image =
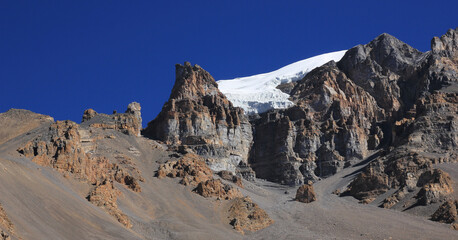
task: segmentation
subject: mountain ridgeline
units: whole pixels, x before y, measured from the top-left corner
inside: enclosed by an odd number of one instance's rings
[[[381,159],[397,149],[409,146],[416,154],[455,161],[457,152],[457,124],[455,107],[458,88],[457,72],[458,52],[457,30],[450,29],[444,36],[432,40],[431,51],[423,53],[402,42],[389,34],[382,34],[366,45],[358,45],[348,51],[339,62],[331,61],[313,70],[300,80],[289,84],[289,94],[294,106],[284,109],[272,109],[260,114],[246,116],[242,109],[233,106],[219,90],[213,77],[199,66],[188,63],[177,65],[177,79],[170,98],[156,119],[150,122],[142,133],[146,136],[203,156],[214,170],[226,170],[243,173],[250,179],[254,174],[247,169],[253,169],[256,177],[287,185],[299,185],[310,180],[315,181],[332,175],[344,168],[358,163],[375,153]],[[443,107],[437,107],[438,101],[442,103]],[[439,124],[448,125],[447,129]]]

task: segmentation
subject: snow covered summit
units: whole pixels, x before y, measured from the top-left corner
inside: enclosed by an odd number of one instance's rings
[[[332,60],[338,61],[345,55],[345,50],[320,55],[296,62],[272,72],[246,77],[217,81],[219,90],[226,95],[226,96],[235,106],[243,108],[247,114],[260,113],[264,112],[273,108],[286,108],[292,106],[292,102],[288,100],[289,95],[276,88],[280,84],[292,82],[301,80],[306,74],[315,68],[320,66]]]

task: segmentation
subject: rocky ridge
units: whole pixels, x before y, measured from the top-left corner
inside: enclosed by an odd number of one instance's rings
[[[66,177],[72,177],[85,182],[93,186],[91,191],[87,194],[87,200],[96,205],[103,208],[125,226],[129,228],[132,226],[127,216],[117,207],[116,200],[122,193],[114,187],[113,182],[117,182],[125,186],[135,192],[140,192],[141,188],[139,182],[143,180],[140,171],[133,166],[129,164],[128,157],[119,155],[117,159],[110,159],[105,156],[97,154],[97,139],[91,138],[91,128],[99,128],[100,126],[93,122],[89,127],[77,124],[70,121],[57,121],[50,125],[47,132],[31,140],[22,147],[18,149],[18,152],[29,158],[34,162],[42,166],[53,168],[61,173]],[[86,111],[82,120],[95,122],[96,114],[89,118],[88,115],[91,111]],[[130,112],[128,116],[120,115],[116,116],[117,119],[123,118],[130,119]],[[125,133],[128,128],[113,128]]]
[[[124,133],[136,136],[140,136],[140,132],[142,128],[141,108],[140,104],[136,102],[133,102],[129,104],[125,113],[117,113],[115,110],[112,115],[102,114],[98,113],[92,109],[87,109],[84,113],[82,119],[82,123],[88,124],[92,127],[106,129],[113,129],[118,130]]]
[[[447,200],[454,191],[451,180],[447,173],[433,168],[433,164],[438,164],[446,162],[456,162],[458,155],[458,126],[457,115],[458,111],[457,64],[458,35],[456,30],[451,29],[441,38],[434,38],[431,43],[432,51],[428,52],[414,71],[417,77],[417,84],[412,86],[418,86],[422,88],[410,112],[410,116],[395,122],[393,129],[392,147],[387,148],[349,185],[349,194],[368,203],[390,189],[396,189],[395,193],[383,200],[382,207],[391,208],[409,196],[410,192],[415,193],[416,201],[412,201],[403,207],[411,207],[413,203],[423,205],[427,205]],[[432,220],[440,218],[436,215]]]

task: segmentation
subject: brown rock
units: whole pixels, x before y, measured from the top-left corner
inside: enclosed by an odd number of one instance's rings
[[[2,230],[0,232],[0,239],[3,240],[11,240],[11,239],[10,235]]]
[[[192,150],[205,158],[210,168],[215,171],[226,170],[235,172],[240,164],[248,164],[248,155],[252,140],[252,132],[250,124],[242,109],[234,107],[230,101],[218,90],[216,82],[209,73],[197,65],[192,66],[188,61],[183,65],[176,65],[176,80],[169,99],[164,105],[158,116],[144,129],[143,134],[153,139],[162,141],[173,146],[182,145]]]
[[[433,203],[438,202],[445,197],[450,195],[453,191],[453,184],[450,176],[444,171],[437,169],[427,171],[421,175],[419,180],[419,184],[425,183],[418,194],[419,202],[423,204],[423,205],[427,205]]]
[[[111,163],[108,158],[91,154],[86,152],[82,144],[82,138],[80,134],[83,131],[78,124],[70,121],[58,121],[49,126],[49,132],[32,140],[18,150],[21,153],[30,158],[36,163],[40,165],[53,168],[65,175],[69,173],[74,177],[95,186],[95,189],[87,199],[98,206],[102,206],[113,216],[124,225],[128,227],[130,225],[126,216],[117,208],[115,195],[117,190],[110,190],[110,187],[114,188],[110,181],[116,181],[126,186],[130,189],[136,192],[140,192],[141,188],[138,182],[138,178],[142,178],[133,166],[126,165],[126,169],[115,163]]]
[[[357,176],[350,184],[347,191],[349,194],[360,200],[373,199],[377,196],[385,192],[389,189],[388,182],[388,177],[384,173],[380,173],[377,167],[373,164],[374,168],[370,168]]]
[[[308,183],[303,185],[298,188],[295,199],[297,201],[305,203],[309,203],[317,200],[316,195],[314,191],[312,182],[310,182]]]
[[[442,204],[431,217],[431,220],[450,224],[455,223],[458,221],[458,215],[457,211],[458,205],[458,201],[454,200],[455,201],[449,200]]]
[[[0,204],[0,227],[4,229],[5,229],[11,233],[14,232],[14,226],[13,224],[6,213],[2,206]],[[7,233],[6,233],[3,234],[8,235]],[[2,230],[2,235],[3,233],[3,231]]]
[[[195,186],[201,182],[209,180],[213,178],[213,173],[202,158],[196,154],[188,153],[181,158],[177,161],[170,161],[160,166],[157,173],[157,177],[160,178],[168,177],[175,178],[182,178],[181,183],[185,185],[190,185]]]
[[[222,183],[221,180],[217,179],[212,179],[204,182],[200,182],[194,191],[200,195],[207,198],[212,197],[216,197],[217,199],[221,199],[228,200],[236,198],[241,197],[243,196],[239,190],[229,185]]]
[[[95,189],[91,191],[87,198],[91,203],[106,210],[109,214],[116,218],[121,224],[130,229],[132,226],[128,217],[118,209],[117,203],[117,199],[122,193],[114,187],[112,182],[107,181],[100,185],[95,187]]]
[[[257,204],[252,202],[251,198],[247,197],[241,198],[239,197],[234,199],[230,202],[230,206],[228,210],[228,218],[230,223],[234,228],[237,231],[243,234],[247,231],[257,231],[261,229],[265,228],[274,223],[274,222],[263,209],[260,208]]]

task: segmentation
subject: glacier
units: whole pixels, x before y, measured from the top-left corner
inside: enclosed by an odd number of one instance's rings
[[[305,75],[315,68],[320,66],[332,60],[337,62],[343,57],[347,50],[343,50],[324,54],[305,59],[288,65],[277,70],[270,72],[251,76],[225,80],[217,80],[219,90],[232,102],[234,106],[243,108],[248,115],[267,111],[271,109],[275,109],[288,108],[294,104],[287,98],[291,97],[277,88],[280,84],[293,82],[301,80]]]

